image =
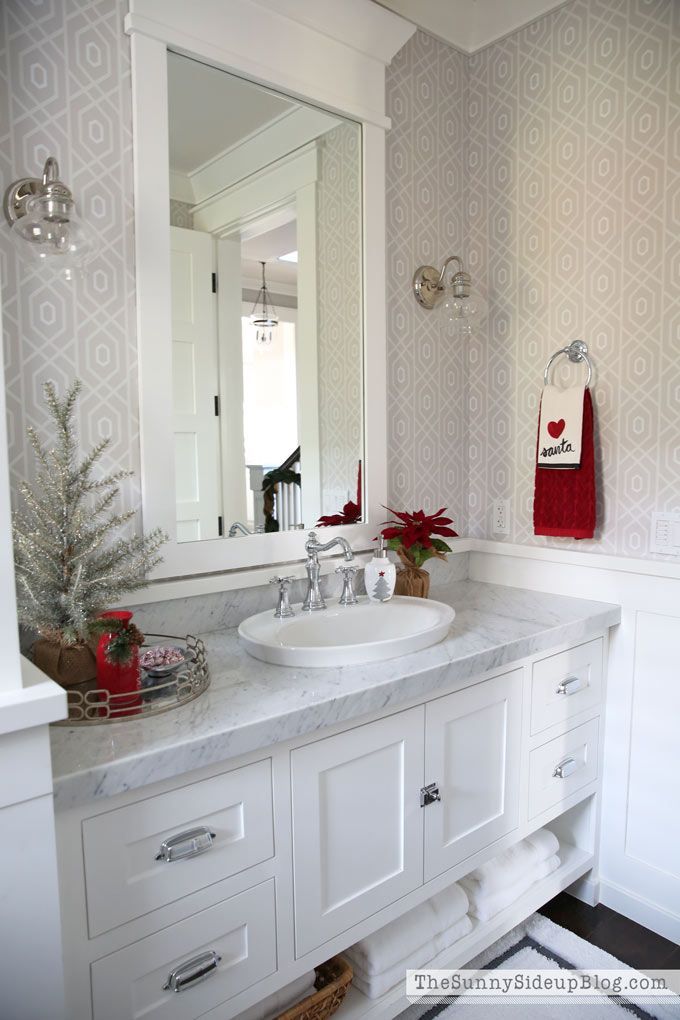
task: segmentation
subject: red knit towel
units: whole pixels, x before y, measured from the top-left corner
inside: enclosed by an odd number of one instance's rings
[[[593,538],[596,519],[596,503],[593,408],[590,392],[587,387],[584,392],[584,402],[582,448],[580,467],[576,469],[557,469],[536,467],[534,505],[534,531],[535,535],[569,537],[579,539]]]

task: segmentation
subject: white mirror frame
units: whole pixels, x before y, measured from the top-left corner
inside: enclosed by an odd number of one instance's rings
[[[176,537],[171,406],[172,385],[167,70],[167,48],[201,60],[362,124],[363,182],[364,388],[363,392],[365,524],[323,529],[324,539],[342,534],[358,552],[372,545],[387,497],[385,245],[385,132],[390,124],[384,113],[384,73],[387,64],[415,30],[412,25],[369,0],[195,0],[131,0],[124,28],[131,35],[135,188],[135,228],[143,518],[144,529],[160,526],[171,536],[152,580],[231,572],[219,588],[240,587],[245,570],[303,559],[305,532],[296,531],[240,538],[178,543]]]

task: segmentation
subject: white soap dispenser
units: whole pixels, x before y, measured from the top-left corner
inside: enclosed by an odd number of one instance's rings
[[[381,534],[379,538],[379,544],[372,559],[366,565],[364,574],[366,591],[370,600],[378,603],[387,601],[392,598],[396,582],[396,566],[387,557],[384,538]]]

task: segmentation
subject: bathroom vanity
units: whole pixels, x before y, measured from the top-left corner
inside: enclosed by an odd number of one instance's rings
[[[447,639],[415,654],[364,666],[318,669],[270,665],[248,657],[234,630],[204,634],[213,681],[207,694],[182,709],[150,719],[86,728],[54,728],[52,738],[66,965],[67,1015],[75,1020],[129,1020],[136,1017],[182,1020],[203,1016],[227,1020],[424,900],[528,833],[547,824],[560,837],[562,866],[511,907],[474,930],[432,965],[460,966],[551,897],[584,876],[583,896],[596,896],[597,840],[607,633],[621,618],[617,607],[462,580],[436,594],[457,610]],[[390,1018],[406,1006],[401,987],[374,1001],[352,989],[338,1017]]]

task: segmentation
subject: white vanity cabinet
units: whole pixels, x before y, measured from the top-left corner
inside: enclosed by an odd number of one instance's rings
[[[502,837],[518,825],[522,682],[522,670],[515,670],[412,709],[334,736],[323,738],[291,753],[296,952],[299,957]]]
[[[426,783],[436,782],[440,799],[433,802],[423,811],[425,847],[425,881],[434,878],[516,828],[518,823],[521,732],[522,670],[518,669],[430,702],[426,707]]]
[[[560,838],[562,866],[513,908],[486,925],[478,925],[440,966],[460,966],[547,900],[596,866],[602,736],[605,635],[568,647],[558,647],[485,674],[462,679],[417,698],[198,771],[57,813],[64,928],[69,1020],[133,1020],[154,1016],[185,1020],[227,1020],[421,902],[537,828],[548,824]],[[338,1020],[385,1020],[404,1007],[396,990],[393,1007],[374,1005],[352,990]]]
[[[422,820],[419,802],[423,782],[424,710],[421,706],[318,741],[291,752],[291,779],[293,814],[293,847],[296,956],[301,956],[422,884],[423,858]]]

